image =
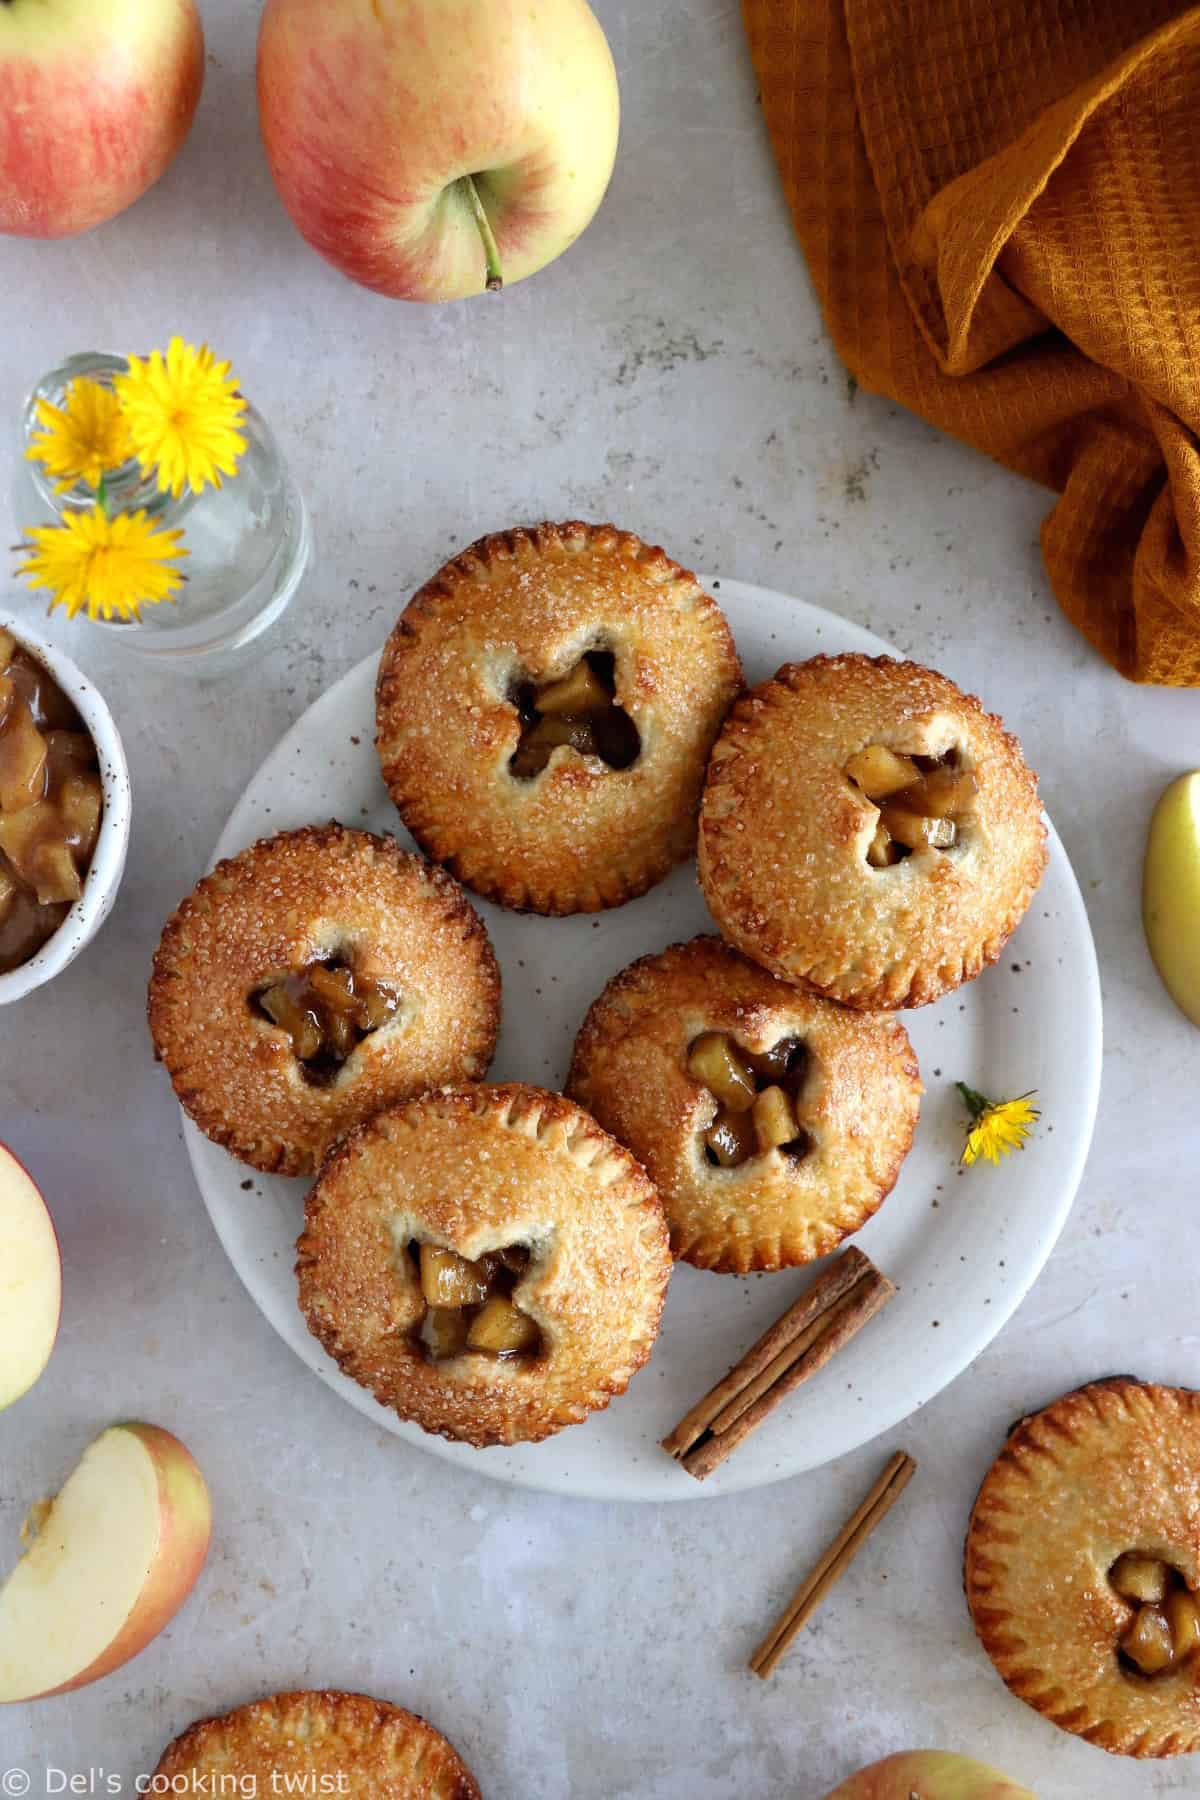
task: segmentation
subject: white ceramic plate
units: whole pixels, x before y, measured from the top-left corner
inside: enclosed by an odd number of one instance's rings
[[[1072,1202],[1090,1143],[1101,1072],[1101,1005],[1095,954],[1083,902],[1062,845],[1051,829],[1049,866],[1042,890],[999,965],[938,1005],[905,1015],[927,1089],[915,1142],[894,1193],[855,1241],[900,1285],[900,1295],[837,1359],[798,1393],[708,1482],[697,1484],[660,1451],[659,1439],[810,1281],[812,1269],[739,1279],[677,1267],[653,1359],[609,1410],[539,1445],[481,1451],[449,1444],[397,1419],[339,1371],[304,1325],[296,1300],[293,1263],[306,1188],[302,1181],[255,1177],[187,1124],[192,1165],[217,1232],[239,1275],[269,1320],[311,1369],[378,1425],[437,1455],[518,1485],[583,1496],[633,1500],[694,1499],[760,1486],[830,1461],[897,1423],[935,1395],[979,1354],[1010,1316],[1048,1258]],[[588,1006],[610,977],[638,956],[712,927],[690,864],[641,899],[613,912],[561,920],[514,914],[478,902],[503,969],[505,1023],[491,1077],[558,1087],[566,1076],[573,1039]],[[408,840],[382,786],[373,746],[374,656],[350,672],[308,711],[265,762],[226,826],[215,857],[229,856],[263,835],[331,818]],[[811,605],[739,582],[711,583],[730,619],[751,684],[766,678],[781,662],[827,651],[889,652],[875,636]],[[951,1082],[958,1077],[998,1097],[1037,1088],[1045,1123],[1024,1153],[997,1167],[958,1173],[964,1114]]]

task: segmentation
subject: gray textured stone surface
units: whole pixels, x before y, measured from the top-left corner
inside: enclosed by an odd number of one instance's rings
[[[1113,1800],[1196,1791],[1194,1768],[1121,1765],[1055,1731],[1007,1696],[976,1645],[960,1598],[960,1545],[971,1498],[1009,1419],[1078,1380],[1117,1369],[1200,1383],[1194,1273],[1200,1248],[1195,1115],[1200,1039],[1171,1009],[1148,962],[1139,925],[1139,865],[1150,804],[1171,774],[1200,762],[1200,701],[1124,686],[1061,621],[1041,571],[1035,536],[1047,497],[848,383],[825,339],[774,176],[735,7],[726,0],[597,1],[622,74],[626,124],[615,184],[598,221],[566,260],[501,299],[442,311],[399,307],[353,289],[307,252],[278,207],[256,139],[252,9],[234,0],[206,0],[210,79],[192,139],[168,179],[128,216],[87,240],[50,246],[1,241],[0,419],[11,449],[24,388],[69,349],[146,347],[178,330],[220,346],[277,429],[315,513],[320,560],[271,659],[211,689],[144,672],[95,641],[74,640],[115,707],[134,769],[136,812],[131,866],[114,919],[71,972],[0,1020],[0,1130],[43,1176],[64,1240],[67,1306],[59,1350],[37,1391],[0,1421],[0,1535],[9,1551],[28,1502],[60,1481],[98,1426],[134,1414],[177,1428],[211,1477],[219,1528],[197,1596],[161,1639],[127,1670],[77,1696],[0,1714],[0,1766],[78,1771],[101,1766],[127,1784],[192,1717],[292,1683],[371,1689],[423,1711],[455,1738],[491,1797],[813,1800],[852,1768],[889,1749],[938,1742],[995,1760],[1049,1800]],[[161,920],[200,871],[229,808],[276,737],[332,679],[378,643],[407,595],[454,547],[517,519],[611,516],[700,565],[809,597],[864,623],[983,694],[1022,735],[1090,906],[1105,986],[1108,1047],[1099,1131],[1077,1206],[1054,1259],[1013,1322],[967,1375],[889,1439],[815,1475],[707,1506],[629,1510],[505,1490],[381,1437],[305,1372],[255,1310],[218,1247],[192,1182],[167,1084],[151,1065],[143,1023],[144,978]],[[742,1672],[759,1631],[895,1442],[910,1446],[923,1466],[909,1497],[768,1686]],[[988,1205],[986,1170],[954,1202]],[[0,542],[17,532],[0,490]]]

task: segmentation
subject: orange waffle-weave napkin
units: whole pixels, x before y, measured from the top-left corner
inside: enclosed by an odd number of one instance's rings
[[[1200,685],[1200,79],[1200,10],[1158,0],[742,0],[773,147],[834,342],[856,378],[1062,495],[1043,524],[1042,546],[1053,586],[1066,613],[1122,673],[1140,681]]]

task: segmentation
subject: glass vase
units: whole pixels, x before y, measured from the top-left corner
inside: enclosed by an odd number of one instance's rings
[[[178,501],[165,493],[132,460],[105,478],[109,504],[113,513],[144,509],[157,525],[184,530],[186,583],[176,599],[145,607],[137,621],[84,621],[88,628],[153,663],[200,675],[220,673],[264,651],[311,563],[313,546],[309,514],[267,422],[249,402],[240,429],[248,444],[235,476],[196,496],[187,491]],[[23,451],[38,428],[36,409],[40,399],[62,406],[70,383],[84,376],[106,385],[128,366],[125,357],[90,351],[73,357],[41,379],[28,398],[23,418]],[[94,505],[95,493],[83,483],[59,495],[40,464],[24,461],[26,493],[32,489],[39,517],[18,515],[19,526],[42,522]]]

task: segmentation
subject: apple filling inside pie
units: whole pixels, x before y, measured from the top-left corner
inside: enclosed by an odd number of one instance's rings
[[[593,651],[586,653],[564,677],[545,683],[520,682],[512,695],[521,723],[520,739],[508,767],[518,779],[531,779],[544,772],[555,749],[566,745],[581,755],[594,756],[611,768],[621,770],[630,767],[640,754],[641,738],[632,718],[616,701],[615,658],[611,652]]]
[[[365,977],[337,959],[313,964],[259,988],[251,998],[254,1010],[287,1033],[306,1080],[318,1086],[330,1083],[360,1042],[394,1016],[401,1002],[398,992],[388,984]]]
[[[79,899],[100,830],[103,797],[96,748],[75,708],[40,664],[17,645],[9,633],[0,631],[0,972],[9,972],[29,960],[61,925],[73,903]]]
[[[975,774],[963,766],[958,751],[952,748],[939,757],[900,754],[881,744],[871,744],[852,756],[844,769],[847,777],[878,808],[879,816],[865,859],[873,869],[888,868],[920,849],[949,850],[958,843],[964,820],[972,813],[979,788]]]
[[[436,1361],[473,1353],[504,1360],[535,1357],[542,1347],[540,1327],[513,1300],[514,1290],[529,1266],[530,1252],[524,1245],[509,1246],[470,1260],[449,1249],[413,1241],[407,1251],[416,1268],[426,1309],[419,1331],[419,1340],[429,1360]]]
[[[803,1040],[788,1036],[761,1053],[746,1049],[727,1033],[714,1031],[701,1034],[689,1046],[686,1071],[706,1087],[717,1103],[716,1116],[701,1134],[709,1163],[726,1168],[737,1167],[776,1148],[793,1161],[802,1161],[811,1148],[811,1140],[797,1117],[797,1101],[807,1073],[809,1056]]]
[[[1200,1599],[1190,1591],[1176,1568],[1150,1553],[1128,1552],[1120,1556],[1109,1571],[1109,1580],[1115,1591],[1135,1608],[1132,1619],[1119,1640],[1119,1657],[1124,1667],[1140,1675],[1152,1677],[1176,1669],[1200,1648]]]

